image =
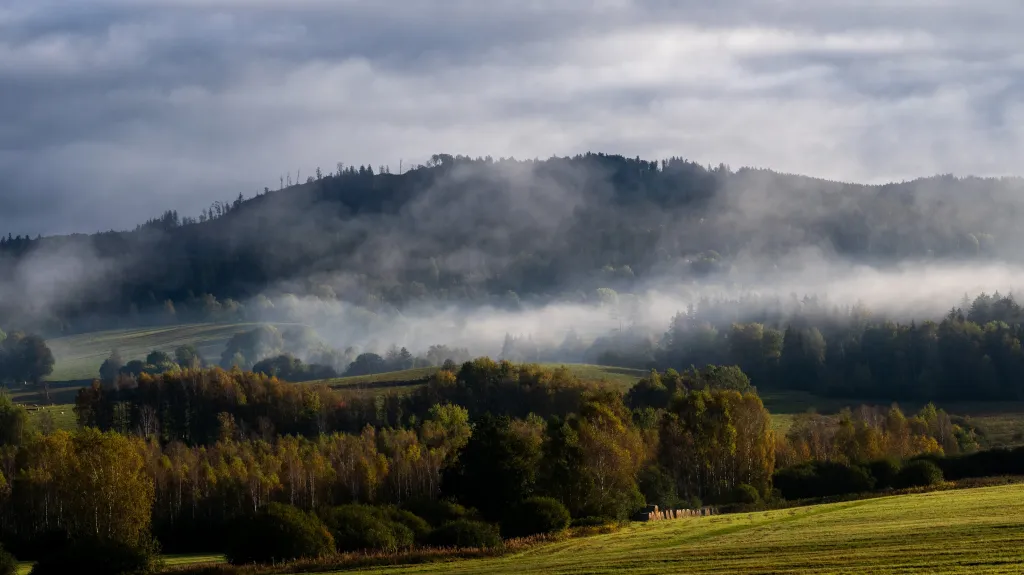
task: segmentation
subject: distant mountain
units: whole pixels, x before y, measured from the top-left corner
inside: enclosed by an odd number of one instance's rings
[[[468,302],[500,302],[566,297],[604,287],[625,289],[655,277],[693,279],[733,267],[769,267],[811,254],[882,266],[906,260],[991,259],[1018,261],[1023,180],[941,176],[879,186],[849,184],[755,169],[708,168],[679,158],[651,161],[596,154],[536,161],[498,160],[437,155],[428,163],[400,174],[374,173],[370,167],[346,168],[284,189],[213,206],[198,218],[182,218],[172,211],[131,231],[28,239],[9,237],[0,240],[0,326],[43,322],[50,331],[70,331],[107,322],[101,318],[201,312],[203,307],[248,299],[267,292],[307,293],[361,303],[383,302],[397,306],[423,299]]]

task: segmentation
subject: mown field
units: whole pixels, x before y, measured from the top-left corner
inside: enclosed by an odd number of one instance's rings
[[[187,324],[163,327],[103,331],[57,338],[46,340],[56,359],[54,371],[48,378],[52,381],[90,380],[98,375],[98,368],[114,348],[118,349],[125,361],[144,358],[153,349],[171,352],[180,345],[194,344],[203,356],[209,359],[218,359],[228,339],[237,333],[253,329],[259,325],[255,323],[239,323],[229,324],[205,323],[201,324]]]
[[[709,518],[637,524],[615,533],[544,545],[513,555],[498,558],[369,570],[362,573],[459,573],[467,574],[528,573],[619,573],[642,574],[681,573],[735,574],[864,573],[1020,573],[1024,566],[1024,486],[1007,486],[909,495],[759,513],[728,515]]]
[[[647,523],[635,523],[616,532],[540,545],[503,557],[375,568],[345,573],[406,574],[452,573],[461,574],[545,573],[551,574],[606,573],[641,574],[683,573],[708,574],[905,574],[928,573],[957,574],[1018,574],[1024,571],[1024,483],[1004,486],[934,492],[770,511]],[[214,556],[174,557],[174,565],[223,560]]]

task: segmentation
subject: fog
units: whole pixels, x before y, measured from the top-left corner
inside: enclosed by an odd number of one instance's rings
[[[741,322],[762,315],[766,309],[777,310],[784,316],[801,312],[805,298],[815,300],[816,308],[843,313],[855,308],[876,318],[907,322],[940,319],[952,308],[982,293],[1012,295],[1024,282],[1024,267],[1002,264],[906,263],[887,269],[816,258],[797,271],[791,261],[785,271],[749,273],[739,269],[700,281],[676,281],[664,277],[646,282],[632,293],[604,289],[588,295],[588,302],[555,301],[538,305],[524,304],[518,309],[505,309],[491,305],[475,306],[423,303],[400,310],[392,308],[373,311],[354,304],[311,296],[275,298],[275,313],[265,313],[261,318],[270,321],[286,318],[313,327],[324,342],[331,347],[383,354],[391,346],[406,347],[415,354],[423,354],[432,344],[466,348],[473,356],[499,357],[506,335],[529,339],[538,346],[556,349],[572,332],[588,345],[599,337],[624,332],[641,337],[659,338],[668,328],[672,317],[709,301],[725,302],[731,314],[722,320]],[[251,302],[246,309],[260,307]]]

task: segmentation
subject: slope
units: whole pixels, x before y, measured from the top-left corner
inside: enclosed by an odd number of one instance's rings
[[[1019,573],[1024,561],[1024,485],[1004,486],[917,494],[765,512],[730,515],[699,519],[636,524],[611,534],[547,544],[505,557],[368,570],[364,573],[450,573],[475,574],[520,573],[702,573],[711,574],[818,573],[871,574],[922,573]]]

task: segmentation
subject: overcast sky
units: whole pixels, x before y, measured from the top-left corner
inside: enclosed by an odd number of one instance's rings
[[[467,0],[461,1],[301,0],[0,0],[0,231],[30,234],[127,228],[170,207],[191,215],[213,202],[277,186],[280,175],[345,164],[422,162],[432,153],[533,157],[600,151],[654,159],[678,154],[705,163],[760,166],[839,179],[874,182],[942,173],[994,175],[1023,174],[1024,8],[1018,0],[646,0]]]

